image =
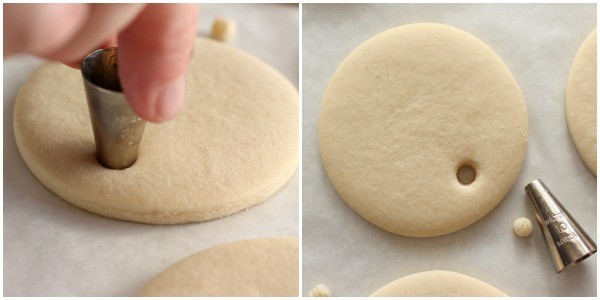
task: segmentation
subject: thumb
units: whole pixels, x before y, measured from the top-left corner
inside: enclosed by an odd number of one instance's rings
[[[193,4],[148,4],[134,22],[118,35],[119,77],[125,94],[133,110],[141,117],[149,121],[158,122],[173,118],[179,111],[183,103],[185,76],[190,60],[190,55],[194,42],[197,23],[198,6]]]

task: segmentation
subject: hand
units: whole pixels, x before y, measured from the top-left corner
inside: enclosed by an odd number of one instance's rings
[[[83,58],[96,49],[118,45],[119,67],[119,77],[125,94],[133,110],[141,117],[149,121],[158,122],[173,118],[179,111],[182,105],[184,92],[185,76],[189,63],[197,26],[198,5],[188,4],[4,4],[4,56],[26,53],[53,60],[57,60],[78,69]]]

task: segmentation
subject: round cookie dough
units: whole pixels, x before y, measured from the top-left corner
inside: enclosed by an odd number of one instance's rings
[[[112,218],[154,224],[167,224],[202,221],[223,217],[264,201],[288,181],[298,165],[298,95],[296,89],[279,73],[261,61],[241,51],[215,41],[199,38],[194,46],[196,50],[187,77],[184,107],[179,116],[174,120],[159,124],[147,123],[140,146],[138,158],[134,165],[124,170],[113,170],[102,167],[96,160],[94,139],[80,72],[57,63],[44,64],[34,72],[22,88],[17,98],[14,111],[14,129],[17,146],[29,169],[44,185],[71,204],[92,212]]]
[[[367,220],[384,229],[400,235],[423,237],[447,234],[468,226],[484,216],[502,200],[518,176],[525,155],[527,139],[527,111],[522,93],[511,73],[498,56],[487,46],[475,37],[455,28],[439,24],[411,24],[382,32],[363,43],[342,62],[327,87],[321,107],[318,128],[322,161],[333,186],[350,207]]]
[[[402,297],[423,297],[427,296],[432,297],[492,297],[507,296],[506,294],[494,287],[478,279],[469,276],[454,272],[442,270],[434,270],[412,274],[398,279],[388,284],[371,294],[371,296]]]
[[[297,297],[299,277],[298,238],[265,238],[240,241],[216,246],[192,255],[176,263],[161,273],[139,292],[137,296],[247,296],[262,297],[266,296]]]
[[[586,39],[579,50],[575,58],[569,75],[566,92],[566,114],[568,127],[577,150],[588,169],[595,175],[597,174],[597,139],[596,134],[597,118],[597,77],[596,66],[597,60],[596,29]]]

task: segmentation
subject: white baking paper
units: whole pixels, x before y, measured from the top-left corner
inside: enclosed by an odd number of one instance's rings
[[[297,172],[283,188],[265,202],[233,215],[209,222],[166,226],[149,225],[113,220],[90,213],[75,207],[62,200],[46,188],[30,173],[15,146],[12,122],[12,112],[16,95],[22,84],[41,60],[29,57],[8,58],[4,65],[4,246],[4,296],[132,296],[160,272],[180,259],[209,247],[227,242],[250,238],[280,236],[298,236],[299,204],[298,200],[299,180]],[[219,5],[207,4],[201,6],[198,35],[208,36],[213,20],[218,16],[229,17],[237,22],[238,32],[231,44],[260,58],[282,73],[297,87],[298,83],[298,5]]]
[[[379,4],[333,5],[303,4],[303,175],[303,222],[303,276],[302,291],[305,296],[318,282],[327,285],[334,296],[367,296],[384,285],[403,276],[428,270],[443,269],[466,274],[483,280],[512,296],[596,296],[597,270],[597,254],[560,274],[555,273],[539,227],[535,224],[533,235],[528,238],[517,237],[512,230],[513,220],[524,216],[535,222],[533,211],[524,191],[525,185],[538,178],[542,179],[592,237],[597,242],[597,216],[596,177],[585,167],[574,146],[567,128],[565,116],[565,91],[567,79],[574,57],[581,44],[596,26],[596,4],[516,4],[448,5]],[[378,228],[356,214],[337,194],[327,177],[320,159],[317,135],[318,112],[324,91],[336,68],[351,51],[373,35],[397,26],[419,22],[437,22],[457,27],[476,36],[492,48],[504,61],[521,87],[527,104],[529,121],[529,139],[526,158],[520,175],[504,200],[489,214],[469,227],[454,233],[434,238],[412,238],[395,235]]]

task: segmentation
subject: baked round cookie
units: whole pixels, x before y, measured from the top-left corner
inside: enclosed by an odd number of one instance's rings
[[[176,263],[161,273],[139,292],[138,296],[270,296],[282,296],[297,297],[299,277],[298,238],[266,238],[240,241],[216,246],[192,255]]]
[[[22,88],[16,100],[14,112],[14,130],[17,146],[29,169],[45,186],[73,205],[107,217],[144,223],[167,224],[202,221],[223,217],[264,201],[288,181],[298,165],[298,95],[296,89],[279,73],[261,61],[243,52],[218,42],[198,38],[195,45],[196,50],[188,73],[184,106],[179,116],[174,120],[159,124],[147,123],[140,146],[138,157],[134,165],[124,170],[113,170],[102,167],[96,160],[94,139],[80,72],[57,63],[44,64],[34,72]]]
[[[596,30],[594,30],[587,38],[580,48],[574,60],[568,79],[566,94],[566,114],[568,127],[577,150],[588,169],[595,175],[597,171],[597,140],[596,136],[597,116],[597,76],[596,65],[597,61]]]
[[[442,270],[434,270],[412,274],[398,279],[388,284],[371,294],[371,296],[404,297],[423,297],[427,296],[432,297],[492,297],[507,296],[506,294],[494,287],[478,279],[469,276],[454,272]]]
[[[498,56],[486,45],[475,37],[456,28],[439,24],[411,24],[385,31],[364,42],[343,61],[333,76],[325,92],[321,107],[318,128],[321,156],[326,171],[334,187],[349,206],[370,222],[384,229],[400,235],[423,237],[442,235],[464,228],[486,215],[502,200],[518,176],[525,155],[527,139],[527,111],[522,93],[511,73]]]

